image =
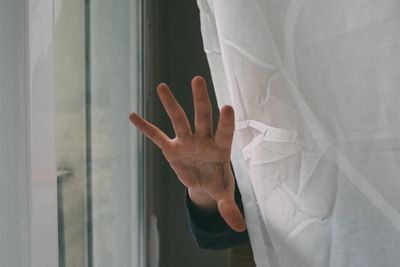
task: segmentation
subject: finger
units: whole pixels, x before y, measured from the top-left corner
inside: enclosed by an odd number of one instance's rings
[[[170,140],[168,136],[155,126],[139,116],[139,115],[135,113],[131,113],[129,117],[130,121],[144,134],[154,142],[158,147],[162,149],[165,148],[168,144]]]
[[[217,201],[218,207],[220,214],[224,219],[229,226],[234,230],[238,232],[244,231],[246,227],[245,221],[236,203],[234,197],[235,193],[235,187],[234,176],[229,162],[223,166],[223,173],[222,177],[226,178],[222,180],[222,184],[220,179],[213,179],[219,181],[218,185],[209,185],[208,187],[212,186],[213,190],[208,191],[211,196]]]
[[[195,115],[195,125],[196,133],[200,136],[213,136],[212,123],[212,106],[208,94],[207,86],[205,80],[200,76],[196,76],[192,81],[192,88],[194,105]]]
[[[225,200],[223,199],[218,201],[218,209],[220,213],[220,214],[224,219],[225,221],[234,231],[239,232],[243,232],[246,228],[246,224],[244,218],[241,213],[240,210],[235,202],[233,198]]]
[[[185,113],[183,109],[177,101],[167,85],[165,83],[161,83],[157,88],[157,92],[164,107],[173,125],[175,132],[176,136],[181,137],[191,134],[190,124]]]
[[[230,149],[231,147],[232,142],[234,133],[234,111],[232,107],[228,105],[222,108],[220,112],[220,116],[217,129],[216,131],[215,138],[216,145],[222,148],[226,149]]]

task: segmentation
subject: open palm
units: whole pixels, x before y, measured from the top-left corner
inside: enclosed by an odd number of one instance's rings
[[[192,132],[188,119],[183,109],[177,101],[166,84],[162,83],[157,88],[157,92],[168,115],[172,122],[176,137],[171,139],[159,129],[135,113],[130,114],[130,119],[135,126],[158,146],[181,182],[190,189],[197,190],[203,190],[208,196],[216,201],[220,214],[231,228],[236,231],[243,231],[245,227],[245,222],[234,200],[234,177],[230,165],[231,146],[234,132],[234,112],[232,106],[224,106],[220,112],[220,117],[215,135],[212,128],[212,111],[211,102],[209,98],[206,83],[202,77],[198,76],[192,80],[192,86],[195,114],[195,133]]]

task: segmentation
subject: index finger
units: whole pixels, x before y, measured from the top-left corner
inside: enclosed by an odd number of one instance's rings
[[[130,121],[144,134],[149,138],[161,149],[165,148],[168,144],[170,140],[168,136],[158,128],[143,118],[141,118],[138,114],[134,113],[131,113],[129,117]]]

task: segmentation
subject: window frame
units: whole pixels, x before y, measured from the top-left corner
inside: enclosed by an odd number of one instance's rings
[[[25,14],[25,70],[19,70],[25,72],[25,83],[26,105],[27,131],[27,151],[28,173],[27,177],[28,197],[29,266],[59,266],[59,255],[57,205],[57,171],[56,167],[55,116],[54,47],[54,0],[24,0],[24,10],[19,10]],[[147,159],[147,147],[145,137],[140,136],[138,153],[139,163],[139,185],[138,189],[139,207],[139,227],[138,231],[139,237],[139,267],[148,267],[148,229],[149,215],[148,200],[149,182],[146,178],[150,168]],[[131,12],[138,12],[139,33],[138,38],[141,68],[139,68],[139,94],[137,98],[139,110],[143,114],[148,113],[148,97],[144,91],[148,84],[150,64],[145,55],[149,49],[146,34],[149,30],[148,18],[145,14],[148,2],[143,0],[137,0],[138,6],[132,4]],[[84,0],[85,9],[91,0]]]
[[[54,75],[53,32],[54,26],[53,16],[54,4],[53,0],[44,0],[40,2],[32,0],[25,0],[25,46],[26,53],[25,57],[26,92],[27,128],[28,188],[28,210],[29,252],[30,266],[58,266],[57,192],[57,181],[55,151],[55,140]]]

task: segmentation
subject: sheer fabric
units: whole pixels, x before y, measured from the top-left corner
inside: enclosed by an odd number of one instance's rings
[[[400,104],[400,2],[396,0],[377,1],[373,0],[247,0],[198,0],[204,45],[210,65],[219,107],[229,103],[235,110],[235,132],[232,160],[243,200],[249,233],[257,266],[284,267],[341,266],[399,266],[400,258]]]

